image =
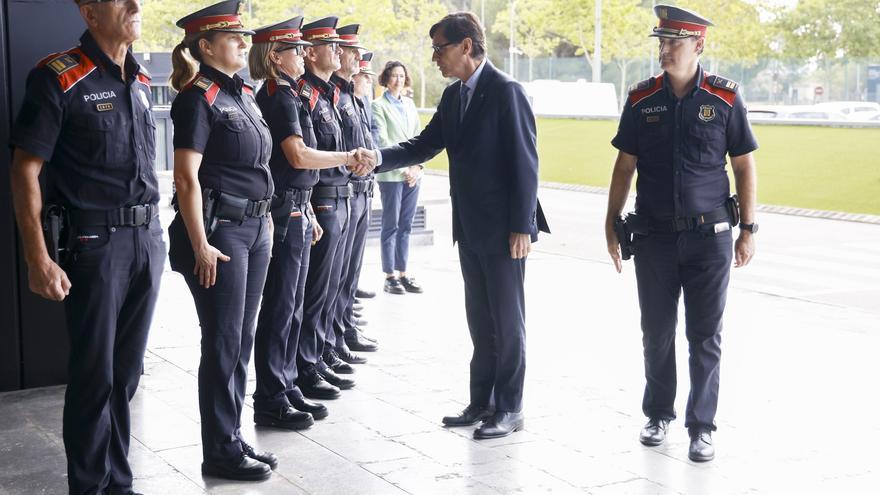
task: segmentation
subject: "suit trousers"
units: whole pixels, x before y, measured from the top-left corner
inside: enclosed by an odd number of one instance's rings
[[[409,248],[409,239],[416,210],[421,182],[420,181],[413,187],[409,187],[406,182],[379,182],[382,205],[381,252],[382,269],[384,273],[389,274],[395,271],[406,272]]]
[[[170,230],[172,237],[172,266],[182,273],[193,296],[201,328],[201,358],[198,373],[199,402],[204,460],[210,462],[226,462],[238,459],[242,452],[240,428],[247,383],[247,372],[253,345],[256,320],[269,262],[271,242],[267,217],[247,218],[241,222],[220,220],[217,228],[209,240],[210,244],[231,258],[228,262],[217,261],[216,285],[207,289],[201,286],[197,277],[193,273],[194,257],[179,214]]]
[[[284,242],[275,241],[266,281],[255,336],[254,354],[256,377],[256,390],[254,394],[254,410],[276,412],[289,406],[288,394],[297,395],[294,382],[298,376],[296,360],[303,316],[303,303],[313,235],[311,223],[305,213],[307,204],[296,205],[293,213],[299,215],[290,218]]]
[[[328,345],[332,347],[339,347],[344,346],[344,330],[354,326],[353,322],[352,307],[357,286],[357,280],[366,243],[366,236],[369,224],[369,203],[368,192],[353,195],[350,203],[351,207],[350,211],[349,226],[346,233],[345,248],[339,259],[342,268],[339,289],[333,312],[333,317],[330,334],[328,334]]]
[[[459,255],[465,291],[465,306],[468,324],[473,346],[473,353],[470,365],[470,403],[474,405],[495,406],[496,411],[521,412],[526,363],[525,358],[525,300],[524,293],[525,259],[513,260],[509,254],[480,254],[474,251],[464,242],[459,241]]]
[[[66,320],[70,346],[68,377],[63,416],[63,439],[67,456],[69,490],[71,494],[103,493],[106,489],[126,490],[132,486],[132,473],[127,459],[130,439],[130,420],[129,403],[136,392],[143,367],[143,359],[165,260],[165,246],[159,221],[157,217],[146,227],[91,227],[74,229],[79,241],[64,268],[71,283],[70,293],[65,300]]]
[[[328,313],[338,292],[341,269],[337,254],[340,249],[344,249],[343,241],[348,221],[349,203],[348,198],[312,198],[312,205],[318,222],[323,230],[323,237],[312,247],[306,281],[303,311],[303,320],[297,357],[297,366],[301,373],[305,368],[317,365],[323,353],[328,331],[333,332],[327,325],[332,323]]]
[[[642,406],[645,416],[671,420],[675,418],[674,403],[676,392],[675,332],[677,321],[679,299],[683,292],[685,311],[685,328],[689,351],[689,365],[691,388],[687,403],[685,426],[690,429],[714,431],[719,392],[722,318],[725,306],[732,256],[732,239],[730,230],[716,234],[712,230],[653,234],[646,236],[637,235],[633,245],[636,250],[635,263],[642,326],[646,384]]]

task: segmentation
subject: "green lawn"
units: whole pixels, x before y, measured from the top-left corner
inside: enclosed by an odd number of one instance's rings
[[[859,129],[789,126],[755,126],[754,131],[761,147],[755,154],[758,168],[760,203],[880,215],[880,129]],[[609,145],[618,124],[613,121],[587,121],[563,119],[538,119],[538,142],[542,180],[548,181],[608,187],[616,151]],[[445,169],[449,166],[444,153],[428,163],[429,168]],[[429,116],[421,115],[426,123]]]

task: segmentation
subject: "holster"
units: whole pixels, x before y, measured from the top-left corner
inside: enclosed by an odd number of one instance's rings
[[[621,258],[624,260],[628,260],[633,256],[632,243],[632,234],[628,226],[628,220],[621,216],[614,221],[614,229],[620,246]]]
[[[52,204],[46,204],[43,209],[42,214],[42,225],[43,235],[49,256],[56,263],[60,265],[64,263],[70,250],[69,241],[70,237],[69,228],[69,222],[66,209],[60,205]]]
[[[734,227],[740,224],[739,207],[738,199],[737,195],[733,195],[727,199],[725,205],[728,211],[730,222],[731,227]]]
[[[282,243],[286,238],[288,227],[293,210],[295,206],[295,196],[291,190],[285,190],[280,196],[276,195],[273,199],[272,209],[271,213],[274,226],[274,239],[276,243]]]
[[[218,201],[217,200],[218,194],[213,190],[209,188],[204,188],[202,193],[203,213],[203,219],[205,228],[206,238],[210,239],[211,235],[214,233],[217,227],[218,219],[216,214]]]

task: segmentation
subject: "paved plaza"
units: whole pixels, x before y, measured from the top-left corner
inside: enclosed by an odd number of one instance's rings
[[[269,481],[243,484],[202,477],[196,378],[200,335],[192,299],[180,275],[166,270],[138,393],[132,403],[134,429],[130,455],[137,490],[149,495],[226,494],[571,494],[880,494],[880,428],[877,379],[880,373],[880,225],[760,213],[756,257],[749,267],[733,271],[725,321],[716,460],[701,466],[687,460],[688,437],[682,423],[688,387],[686,342],[681,324],[678,337],[679,394],[667,444],[653,449],[638,444],[638,433],[645,420],[639,407],[644,383],[638,308],[633,265],[627,261],[622,276],[614,272],[604,248],[605,194],[541,188],[539,195],[553,232],[535,245],[526,272],[528,353],[525,405],[526,430],[500,440],[474,441],[471,428],[444,429],[439,419],[467,405],[467,377],[471,346],[465,322],[461,276],[452,240],[447,178],[431,174],[425,178],[422,196],[435,244],[412,249],[409,272],[427,289],[424,295],[384,295],[377,243],[368,246],[361,287],[379,291],[377,298],[365,301],[368,334],[380,340],[380,352],[367,354],[369,364],[357,366],[357,387],[326,403],[331,415],[302,433],[254,428],[250,398],[242,419],[244,436],[260,449],[276,452],[281,463]],[[66,494],[66,466],[61,434],[63,386],[0,394],[0,494]],[[172,217],[169,209],[162,214],[166,227]]]

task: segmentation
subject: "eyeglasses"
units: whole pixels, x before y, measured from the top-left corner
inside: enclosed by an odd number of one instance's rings
[[[434,52],[434,53],[439,54],[441,53],[443,49],[449,46],[457,44],[462,42],[458,41],[460,42],[450,42],[444,43],[440,45],[432,45],[431,47]]]
[[[304,52],[304,47],[300,45],[288,45],[290,46],[286,46],[273,50],[277,53],[280,53],[291,50],[296,50],[296,54],[301,56]]]

